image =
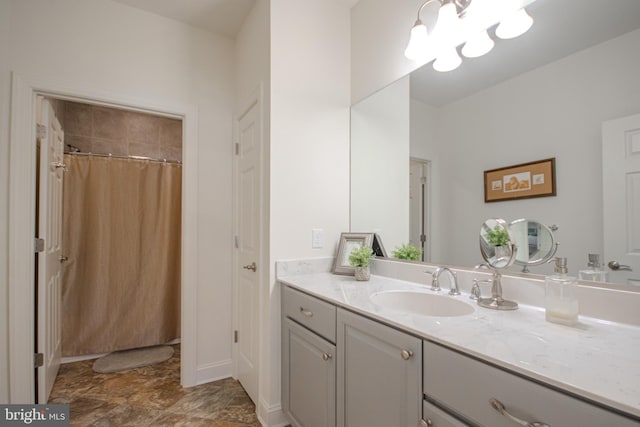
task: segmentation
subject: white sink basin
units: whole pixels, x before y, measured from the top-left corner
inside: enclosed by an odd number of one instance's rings
[[[373,303],[392,310],[403,312],[410,312],[416,314],[427,316],[432,316],[449,317],[466,315],[474,312],[474,307],[468,303],[446,296],[435,294],[411,291],[385,291],[373,294],[370,298]]]

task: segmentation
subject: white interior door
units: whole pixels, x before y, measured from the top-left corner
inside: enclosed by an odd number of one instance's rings
[[[237,272],[236,307],[237,314],[236,371],[238,379],[252,400],[257,404],[259,363],[258,353],[259,349],[259,330],[258,332],[260,270],[263,266],[259,265],[261,244],[260,237],[260,130],[258,105],[254,104],[247,112],[240,117],[238,124],[237,167],[237,215],[238,227],[236,240],[237,244],[236,268]]]
[[[37,351],[43,354],[43,365],[38,368],[38,403],[46,404],[60,366],[61,354],[61,265],[62,260],[61,243],[63,164],[63,145],[64,135],[60,124],[48,100],[38,97],[36,109],[38,129],[39,149],[38,214],[37,234],[40,239],[44,239],[44,251],[38,253],[37,296]]]
[[[603,185],[604,261],[609,267],[610,280],[617,283],[626,283],[640,286],[640,114],[603,122]],[[616,269],[614,262],[621,266]]]

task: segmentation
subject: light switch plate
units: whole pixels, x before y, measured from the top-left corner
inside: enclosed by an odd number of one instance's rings
[[[315,228],[313,229],[312,230],[312,248],[315,249],[323,248],[324,244],[324,229]]]

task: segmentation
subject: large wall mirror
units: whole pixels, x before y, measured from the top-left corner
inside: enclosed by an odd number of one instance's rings
[[[640,206],[633,211],[620,202],[602,203],[615,190],[606,177],[618,168],[606,154],[610,149],[603,137],[603,123],[640,113],[640,0],[585,1],[581,0],[538,0],[526,8],[535,21],[530,31],[517,39],[497,41],[493,51],[481,58],[465,59],[458,69],[448,73],[438,73],[428,64],[352,106],[351,165],[351,231],[378,233],[389,253],[405,242],[421,246],[420,234],[425,234],[425,262],[470,267],[483,262],[477,247],[478,227],[488,218],[504,218],[507,222],[526,217],[550,226],[557,225],[558,256],[568,257],[570,274],[575,275],[587,265],[589,253],[600,253],[605,265],[615,257],[605,236],[613,236],[620,221],[610,219],[622,212],[629,228],[613,241],[640,260]],[[485,203],[482,171],[555,157],[557,196]],[[640,262],[633,273],[609,270],[610,281],[640,286]],[[531,274],[547,274],[554,270],[549,264],[532,267]],[[640,136],[631,136],[628,148],[640,154]],[[640,178],[630,196],[640,205]]]

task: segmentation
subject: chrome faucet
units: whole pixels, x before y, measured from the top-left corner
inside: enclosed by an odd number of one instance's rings
[[[458,287],[457,278],[456,274],[446,267],[438,267],[432,274],[432,283],[431,290],[437,292],[441,291],[439,280],[439,278],[442,272],[448,272],[450,276],[450,288],[449,295],[460,295],[459,289]]]

